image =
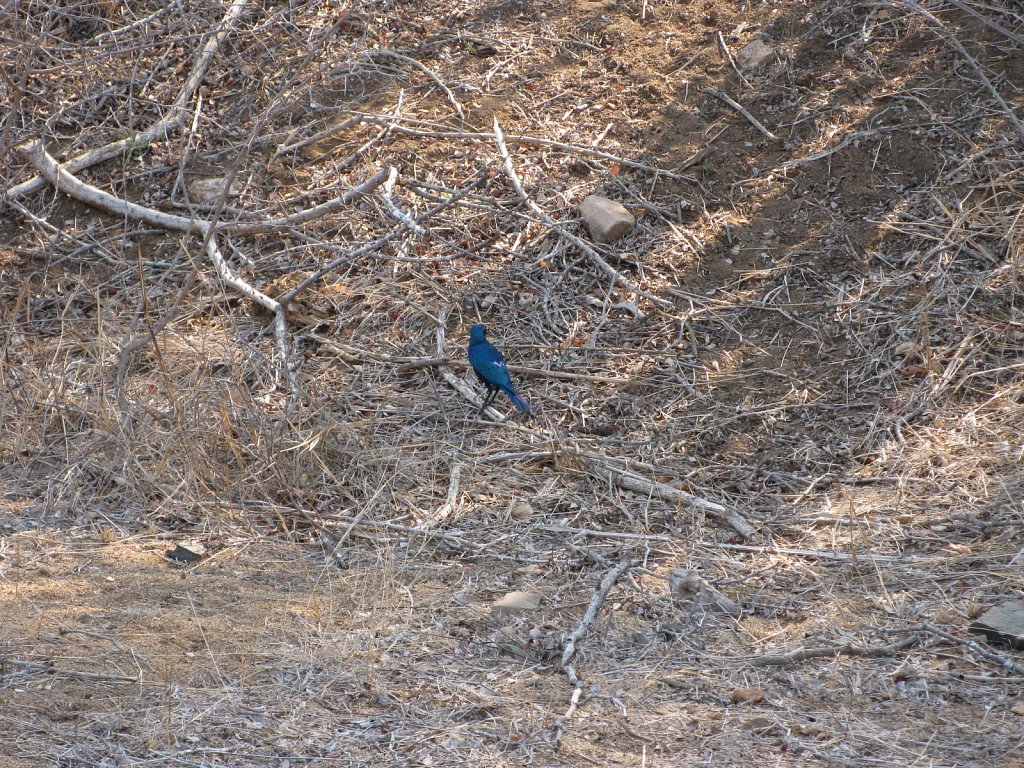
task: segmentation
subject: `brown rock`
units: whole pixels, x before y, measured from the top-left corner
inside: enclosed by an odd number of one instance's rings
[[[596,195],[591,195],[586,198],[580,206],[580,213],[594,240],[603,243],[610,243],[622,237],[632,231],[635,226],[636,219],[621,203]]]
[[[756,704],[764,701],[765,697],[764,691],[758,688],[747,687],[734,689],[731,695],[732,702],[741,703]]]

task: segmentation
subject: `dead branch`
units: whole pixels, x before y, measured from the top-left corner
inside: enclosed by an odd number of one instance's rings
[[[284,142],[275,150],[274,157],[276,158],[285,153],[293,152],[342,132],[348,128],[361,122],[363,117],[358,115],[349,118],[305,138],[298,140],[293,143],[288,143],[304,126],[297,126],[286,138]]]
[[[647,479],[614,465],[598,454],[587,454],[587,458],[591,460],[591,470],[598,476],[625,490],[659,498],[663,500],[687,505],[703,510],[713,517],[727,524],[745,539],[750,539],[756,536],[756,530],[734,511],[729,510],[720,504],[700,498],[660,482]]]
[[[1010,122],[1024,138],[1024,124],[1017,116],[1013,108],[1006,102],[982,69],[975,58],[970,55],[965,48],[940,20],[913,0],[900,0],[904,5],[929,20],[939,33],[964,59],[976,74],[990,94],[1000,106]]]
[[[593,157],[639,170],[677,180],[692,182],[692,178],[640,162],[589,147],[532,136],[512,134],[503,137],[508,143],[542,146],[558,149],[574,154]],[[454,131],[435,124],[408,118],[390,118],[368,113],[358,113],[366,122],[392,125],[393,132],[416,137],[461,139],[494,140],[494,134],[463,131]],[[414,128],[400,124],[404,122],[414,125],[427,126],[430,128]]]
[[[726,94],[714,88],[706,88],[705,92],[716,97],[735,110],[741,115],[766,138],[773,141],[777,140],[777,136],[768,129],[747,110]]]
[[[339,196],[308,209],[302,210],[288,216],[256,222],[217,223],[217,231],[221,233],[238,234],[253,234],[276,231],[298,226],[332,214],[380,186],[386,181],[389,173],[388,169],[381,169],[372,176]]]
[[[407,213],[399,208],[393,198],[393,190],[398,178],[398,169],[391,166],[388,170],[387,178],[383,185],[383,196],[393,216],[397,219],[409,230],[418,235],[426,234],[426,230],[420,225]]]
[[[375,49],[365,54],[371,59],[380,56],[389,57],[415,67],[433,81],[444,93],[447,99],[453,106],[460,119],[465,119],[463,107],[449,88],[434,72],[417,60],[393,50],[387,49]]]
[[[281,364],[281,372],[289,383],[293,399],[298,397],[299,385],[297,373],[290,363],[290,351],[287,336],[286,305],[276,301],[234,274],[221,253],[216,240],[213,226],[207,221],[187,218],[154,210],[116,197],[80,180],[58,164],[45,150],[42,141],[36,140],[20,146],[16,150],[32,163],[49,182],[62,192],[90,206],[118,216],[140,220],[164,229],[204,235],[207,253],[219,278],[228,286],[244,296],[275,314],[275,332]]]
[[[233,24],[247,4],[247,0],[233,0],[221,21],[203,46],[190,74],[180,92],[163,117],[148,128],[130,137],[90,150],[75,157],[62,164],[68,173],[74,173],[153,142],[166,139],[168,135],[182,125],[187,116],[186,104],[201,84],[220,46],[233,29]],[[13,187],[0,194],[0,198],[16,198],[37,192],[43,187],[47,177],[37,176]]]
[[[944,0],[949,4],[954,6],[965,13],[973,17],[981,23],[1006,37],[1020,46],[1024,46],[1024,37],[1012,32],[1001,25],[985,16],[959,0]]]
[[[58,667],[51,663],[26,661],[8,656],[0,656],[0,669],[7,665],[23,668],[35,672],[75,678],[79,679],[118,684],[140,684],[140,678],[131,677],[89,672]]]
[[[921,643],[919,638],[913,637],[892,644],[881,646],[866,646],[848,642],[798,649],[788,653],[768,655],[750,658],[745,662],[755,667],[783,666],[815,658],[832,658],[840,655],[875,658],[892,656],[901,651]]]
[[[727,45],[721,31],[717,32],[717,40],[720,49],[730,63],[732,69],[739,79],[748,89],[752,89],[752,85],[742,73],[736,63],[735,59]]]
[[[576,651],[576,646],[594,620],[610,589],[615,583],[632,565],[632,561],[624,558],[615,567],[608,571],[595,591],[579,624],[566,638],[560,661],[560,665],[574,689],[570,699],[569,707],[563,716],[559,719],[554,738],[555,747],[560,743],[565,724],[572,716],[578,707],[584,684],[583,680],[578,675],[574,665],[570,663]]]
[[[279,297],[279,301],[286,305],[303,291],[326,275],[362,255],[372,253],[393,240],[406,231],[404,224],[371,242],[337,258],[315,271],[291,290]],[[451,206],[456,204],[475,189],[485,182],[486,176],[481,174],[469,185],[447,199],[436,205],[421,215],[412,220],[417,225],[430,219],[440,212]]]
[[[923,622],[916,627],[885,630],[891,632],[926,632],[953,643],[961,645],[980,657],[992,662],[1007,670],[1024,675],[1024,665],[1012,658],[988,649],[974,640],[959,637],[939,628],[928,622]]]
[[[444,521],[451,513],[455,508],[459,493],[461,473],[461,464],[455,463],[452,468],[449,480],[449,486],[445,501],[436,511],[430,514],[429,518],[425,519],[420,527],[435,527]]]

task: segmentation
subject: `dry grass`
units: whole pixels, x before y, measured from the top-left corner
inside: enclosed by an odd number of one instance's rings
[[[1023,18],[1012,3],[613,3],[306,2],[242,6],[223,39],[208,37],[229,9],[217,5],[66,1],[54,7],[25,3],[0,10],[3,102],[15,105],[0,125],[5,155],[0,294],[4,431],[0,450],[0,765],[697,765],[1010,765],[1021,748],[1020,664],[1009,650],[977,644],[966,628],[985,607],[1021,594],[1024,306],[1019,292],[1024,197],[1021,116]],[[332,262],[334,266],[290,304],[286,361],[267,317],[218,277],[199,238],[97,211],[43,185],[16,188],[35,173],[12,148],[39,137],[62,162],[171,117],[167,133],[75,173],[96,188],[160,211],[241,226],[216,238],[232,272],[273,299]],[[537,419],[475,418],[480,396],[463,361],[468,325],[481,320],[504,351]],[[620,200],[639,215],[637,230],[612,248],[590,244],[574,206],[595,191]],[[399,179],[310,219],[253,235],[251,226],[327,203],[390,165]],[[741,618],[669,592],[671,569],[692,570],[743,609]],[[738,77],[733,54],[758,35],[777,49],[775,61]],[[514,617],[491,615],[491,602],[514,589],[542,594],[540,609]],[[208,205],[193,197],[195,178],[232,176],[231,194]],[[204,543],[208,557],[187,567],[163,556],[182,539]],[[172,109],[206,44],[215,48],[180,116]],[[592,602],[601,581],[625,558],[631,566]]]

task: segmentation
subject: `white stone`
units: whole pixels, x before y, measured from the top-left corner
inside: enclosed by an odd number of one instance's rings
[[[492,613],[497,614],[504,614],[533,611],[538,609],[543,596],[537,593],[522,591],[515,591],[508,593],[496,601],[492,605]]]

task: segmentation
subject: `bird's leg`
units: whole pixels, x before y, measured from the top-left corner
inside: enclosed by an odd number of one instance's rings
[[[497,394],[497,388],[487,387],[486,394],[477,416],[479,418],[483,415],[486,409],[494,400]]]

